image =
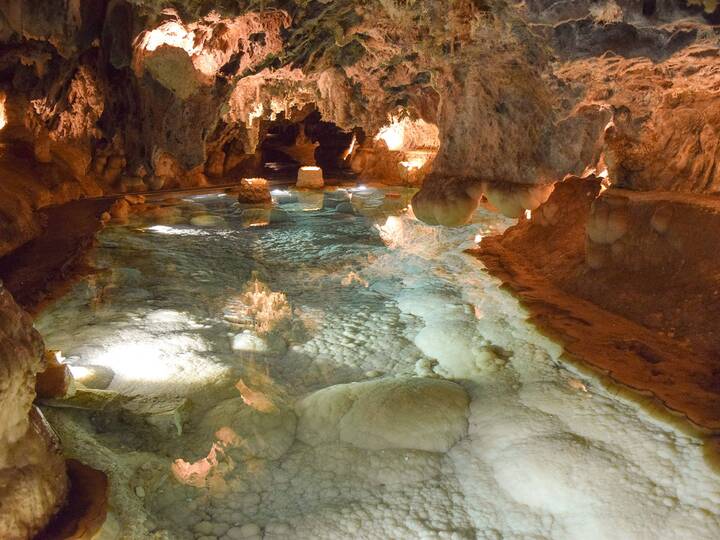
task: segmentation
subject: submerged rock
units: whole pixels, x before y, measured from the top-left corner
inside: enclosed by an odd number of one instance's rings
[[[320,444],[339,441],[370,450],[395,449],[412,449],[444,453],[467,434],[467,411],[469,400],[467,393],[460,385],[446,380],[423,378],[401,377],[331,386],[316,392],[302,399],[295,407],[299,417],[298,439],[313,446]]]
[[[236,351],[247,352],[264,353],[268,351],[269,349],[268,343],[264,339],[253,332],[247,330],[233,337],[232,349]]]
[[[198,215],[190,219],[190,224],[194,226],[210,228],[222,226],[225,222],[221,217],[208,214],[204,214],[202,215]]]
[[[264,411],[256,409],[247,404],[243,398],[232,398],[222,402],[209,411],[205,416],[202,423],[212,436],[223,444],[229,453],[236,454],[242,458],[254,457],[258,458],[277,459],[287,452],[295,438],[297,419],[292,410],[281,407],[273,407]]]

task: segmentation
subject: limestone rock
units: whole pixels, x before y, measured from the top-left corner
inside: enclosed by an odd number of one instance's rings
[[[253,457],[271,459],[276,459],[282,456],[290,447],[294,441],[297,419],[292,410],[281,406],[272,407],[268,410],[258,410],[245,403],[244,398],[232,398],[222,402],[209,411],[204,417],[202,425],[207,429],[209,434],[224,444],[231,452],[243,457]]]
[[[44,365],[42,340],[32,326],[29,316],[18,308],[6,290],[0,286],[0,535],[11,540],[31,537],[41,529],[63,502],[67,489],[64,461],[59,451],[59,442],[38,409],[32,408],[36,373],[42,370]]]
[[[316,166],[303,166],[298,171],[298,175],[296,185],[297,188],[316,189],[321,189],[324,185],[323,174],[321,169]]]
[[[258,204],[271,203],[272,199],[267,180],[260,178],[250,178],[248,179],[242,179],[238,187],[237,197],[239,202],[243,204]]]
[[[335,385],[318,391],[302,399],[296,406],[298,417],[298,439],[313,446],[338,441],[371,450],[398,448],[422,450],[433,452],[445,452],[466,435],[467,429],[467,408],[470,400],[464,389],[457,384],[446,380],[402,377],[393,379],[382,379],[356,383]]]

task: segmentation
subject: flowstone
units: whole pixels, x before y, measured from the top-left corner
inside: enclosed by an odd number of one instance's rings
[[[326,442],[340,441],[361,448],[372,450],[393,449],[413,449],[434,452],[446,452],[458,441],[464,437],[467,431],[467,408],[470,401],[465,390],[458,384],[444,380],[424,378],[402,377],[332,386],[311,394],[299,402],[296,407],[299,418],[298,438],[312,446]]]

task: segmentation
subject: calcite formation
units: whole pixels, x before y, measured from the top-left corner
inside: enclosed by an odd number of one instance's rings
[[[272,199],[269,189],[267,180],[260,178],[242,179],[238,187],[238,202],[245,204],[257,204],[270,203]]]
[[[32,404],[35,394],[35,375],[44,369],[43,345],[38,333],[32,327],[30,318],[18,308],[5,288],[0,287],[0,422],[0,528],[0,536],[9,539],[19,539],[30,538],[39,531],[64,502],[67,486],[64,460],[61,454],[58,440],[40,412]]]
[[[430,225],[466,225],[480,204],[514,218],[529,218],[482,249],[494,270],[507,277],[513,252],[535,261],[513,277],[546,278],[566,294],[587,301],[667,338],[682,337],[686,356],[714,357],[719,349],[706,313],[720,313],[715,281],[715,235],[703,233],[718,218],[714,198],[720,188],[720,46],[716,27],[720,14],[716,0],[525,0],[460,0],[278,1],[217,2],[148,0],[73,1],[5,0],[0,13],[0,257],[40,235],[44,225],[40,209],[85,197],[201,187],[260,175],[268,148],[295,162],[295,167],[319,166],[325,140],[348,146],[334,160],[364,179],[423,186],[411,203],[416,217]],[[7,483],[19,473],[37,504],[3,503],[0,525],[22,536],[33,534],[61,501],[64,491],[60,460],[28,420],[36,372],[41,369],[41,344],[28,323],[2,289],[0,330],[3,334],[0,421]],[[617,345],[624,354],[643,361],[654,379],[667,372],[654,351],[633,341]],[[433,322],[417,341],[448,372],[471,369],[439,356],[433,347],[444,326]],[[701,424],[713,424],[716,417],[660,386],[665,400]],[[461,431],[461,398],[456,399],[450,436],[411,444],[424,449],[447,448]],[[266,208],[244,208],[241,221],[250,228],[288,218]],[[373,193],[334,205],[340,214],[374,207]],[[188,223],[208,231],[223,224],[222,217],[194,213]],[[322,194],[305,192],[296,201],[306,210],[330,206]],[[370,425],[366,433],[376,447],[403,445]],[[125,220],[132,209],[125,199],[110,206],[104,219]],[[272,146],[269,142],[278,126],[297,128],[296,136]],[[246,203],[269,202],[268,193],[245,185]],[[321,176],[300,168],[300,186],[320,187]],[[310,130],[313,114],[334,127],[321,137]],[[483,367],[503,360],[480,346],[476,358]],[[713,404],[717,392],[696,384],[705,402]],[[370,423],[360,408],[352,424]],[[672,294],[651,294],[672,282]]]
[[[391,449],[415,449],[433,452],[446,452],[467,433],[467,410],[469,399],[464,389],[453,382],[420,378],[400,378],[339,385],[321,390],[308,396],[298,403],[298,438],[310,445],[325,444],[340,441],[361,448],[374,450]]]
[[[299,168],[296,187],[300,188],[317,189],[321,189],[324,185],[323,172],[321,168],[314,166],[307,166]]]

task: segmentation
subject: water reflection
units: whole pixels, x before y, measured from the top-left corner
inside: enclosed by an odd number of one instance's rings
[[[129,538],[166,537],[193,540],[201,536],[287,538],[354,537],[360,529],[370,538],[429,538],[520,537],[588,538],[621,530],[647,530],[660,539],[664,530],[694,530],[697,538],[712,538],[719,525],[712,504],[720,492],[717,481],[705,468],[696,442],[657,424],[560,366],[558,348],[528,326],[525,312],[463,252],[480,235],[514,224],[479,209],[472,225],[452,231],[416,222],[407,207],[409,191],[367,189],[313,193],[273,192],[274,207],[253,222],[231,197],[204,196],[166,203],[174,211],[132,216],[127,225],[105,228],[94,258],[103,271],[91,276],[48,310],[37,323],[49,347],[63,350],[69,363],[119,397],[115,406],[95,409],[53,409],[49,414],[69,450],[96,467],[109,470],[118,521]],[[327,387],[333,403],[345,408],[354,393],[337,390],[336,384],[419,377],[457,379],[471,396],[467,436],[446,453],[424,451],[416,446],[376,450],[309,436],[308,419],[294,408],[304,395]],[[394,410],[383,409],[381,401],[370,400],[360,426],[347,419],[335,427],[330,405],[310,411],[310,424],[347,433],[373,432]],[[391,437],[400,441],[438,411],[422,410],[422,400]],[[655,525],[668,523],[665,500],[674,500],[672,518],[686,529]],[[643,516],[642,528],[631,529],[633,516]]]

